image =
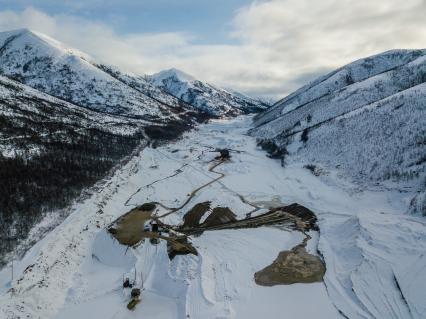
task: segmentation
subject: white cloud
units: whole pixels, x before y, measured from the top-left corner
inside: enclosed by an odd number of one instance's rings
[[[426,8],[426,1],[422,0],[360,0],[356,1],[348,0],[275,0],[255,2],[239,10],[235,15],[229,35],[235,39],[235,44],[217,45],[195,44],[194,35],[177,32],[152,34],[136,34],[118,35],[109,25],[68,15],[48,15],[33,8],[28,8],[22,12],[0,11],[0,30],[8,30],[21,27],[28,27],[47,34],[96,58],[135,73],[151,73],[166,68],[177,67],[197,77],[225,87],[230,87],[250,94],[279,97],[293,90],[318,74],[335,68],[359,58],[393,48],[407,48],[426,47],[426,21],[423,16]]]
[[[236,16],[234,21],[235,27],[234,36],[255,47],[266,48],[262,58],[271,72],[275,68],[279,68],[278,77],[282,79],[282,87],[292,89],[304,83],[298,80],[306,80],[307,75],[316,74],[322,70],[335,68],[359,58],[391,49],[400,48],[419,48],[426,47],[426,21],[424,17],[426,6],[425,1],[419,0],[377,0],[373,1],[361,0],[356,1],[348,0],[324,0],[320,1],[298,0],[277,0],[259,3],[255,3],[242,9]]]
[[[179,48],[187,46],[190,38],[187,34],[175,33],[143,34],[135,34],[119,35],[109,26],[97,21],[91,21],[73,16],[67,15],[57,15],[51,16],[33,8],[28,8],[20,13],[8,11],[0,12],[0,30],[8,30],[25,27],[44,33],[68,45],[91,55],[91,56],[104,62],[116,65],[128,71],[132,71],[136,73],[145,72],[150,72],[158,70],[164,63],[158,55],[167,56],[168,52],[174,52]]]

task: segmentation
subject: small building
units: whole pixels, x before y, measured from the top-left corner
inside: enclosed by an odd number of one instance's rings
[[[151,231],[153,232],[157,232],[159,231],[159,227],[157,222],[154,220],[151,222]]]
[[[227,149],[217,149],[215,150],[221,154],[215,158],[218,160],[227,160],[231,158],[230,153],[231,152]]]
[[[220,149],[222,150],[219,150],[221,158],[223,159],[227,159],[231,157],[230,156],[229,150],[225,149]]]

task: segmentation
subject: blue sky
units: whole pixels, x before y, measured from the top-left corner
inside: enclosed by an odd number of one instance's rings
[[[177,31],[191,33],[195,33],[194,42],[199,43],[231,43],[237,41],[228,36],[230,22],[238,9],[250,3],[250,0],[153,0],[95,1],[91,0],[85,1],[57,1],[49,0],[29,1],[25,0],[9,1],[0,0],[3,10],[21,11],[30,6],[52,15],[59,14],[68,14],[96,20],[111,25],[118,33],[153,32],[173,32]]]
[[[114,65],[127,72],[139,74],[150,74],[174,67],[182,70],[202,80],[251,95],[275,100],[281,98],[319,75],[357,59],[391,49],[426,48],[426,0],[267,0],[121,0],[76,0],[72,1],[44,0],[0,0],[0,32],[25,27],[41,32],[90,55],[96,61]]]

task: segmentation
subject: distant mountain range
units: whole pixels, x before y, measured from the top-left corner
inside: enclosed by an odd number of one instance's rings
[[[176,70],[162,72],[153,77],[137,76],[126,74],[113,67],[102,65],[93,60],[87,55],[76,50],[67,48],[61,43],[45,35],[25,29],[0,33],[0,74],[7,76],[38,90],[73,103],[93,110],[142,119],[148,123],[156,123],[171,120],[177,120],[187,111],[193,109],[217,116],[233,114],[238,114],[262,110],[267,106],[263,103],[240,95],[235,95],[192,78],[180,76],[184,73]],[[172,84],[178,85],[179,91],[175,88]]]
[[[258,112],[265,110],[269,106],[265,103],[248,97],[240,93],[218,88],[210,84],[200,81],[185,73],[176,69],[169,69],[147,77],[146,78],[148,82],[168,93],[182,100],[196,108],[204,112],[211,113],[215,115],[223,115],[221,114],[234,115]]]

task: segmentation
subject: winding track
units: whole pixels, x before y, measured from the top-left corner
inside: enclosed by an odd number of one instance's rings
[[[150,187],[156,183],[167,179],[172,178],[182,173],[184,167],[188,166],[188,163],[186,163],[176,170],[174,174],[168,176],[161,179],[155,180],[155,181],[151,183],[146,185],[139,188],[129,197],[125,203],[125,206],[129,206],[133,205],[134,206],[139,206],[136,204],[128,204],[136,194],[140,192],[142,189]]]
[[[158,218],[162,218],[167,216],[181,209],[186,206],[199,191],[208,186],[216,182],[226,176],[224,173],[214,171],[214,169],[225,162],[226,162],[226,160],[220,159],[219,161],[209,168],[208,172],[212,172],[220,175],[220,176],[197,188],[193,190],[190,194],[190,195],[182,205],[178,207],[174,208],[169,208],[161,204],[162,203],[154,202],[154,203],[166,209],[170,210],[170,211],[162,215],[156,217]]]
[[[227,187],[227,186],[220,182],[218,181],[226,176],[225,173],[215,171],[215,167],[216,168],[227,161],[226,159],[219,159],[216,163],[209,168],[208,171],[219,175],[218,177],[213,179],[207,183],[193,190],[183,204],[178,207],[169,207],[159,202],[151,202],[168,211],[160,216],[155,216],[154,219],[159,219],[167,216],[174,213],[179,210],[185,207],[194,197],[199,191],[203,189],[216,182],[219,182],[221,186],[234,193],[238,196],[243,203],[253,207],[253,210],[248,213],[251,214],[261,209],[262,207],[256,205],[246,200],[244,196]],[[129,197],[125,203],[125,206],[139,206],[136,204],[129,204],[133,197],[143,189],[151,186],[158,182],[175,177],[183,172],[183,168],[187,166],[191,167],[199,171],[203,174],[206,174],[188,163],[183,163],[183,165],[179,168],[171,175],[155,181],[139,188]],[[197,158],[198,161],[206,153],[204,149]],[[172,160],[179,162],[181,162],[173,158],[172,158],[161,152],[160,153],[164,156]],[[214,147],[210,146],[203,145],[204,147],[210,149]],[[230,150],[234,152],[239,153],[242,151],[234,150]],[[215,160],[210,161],[214,162]]]

